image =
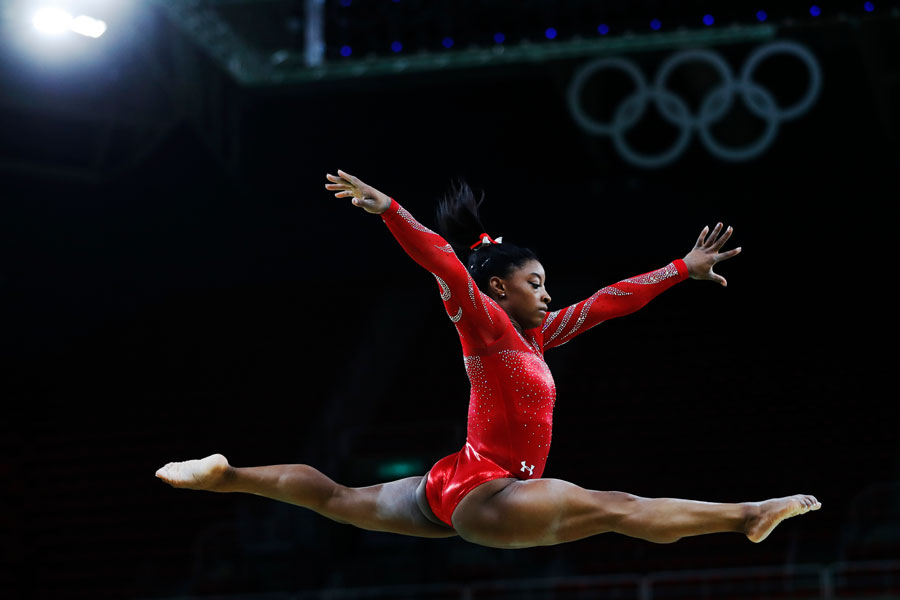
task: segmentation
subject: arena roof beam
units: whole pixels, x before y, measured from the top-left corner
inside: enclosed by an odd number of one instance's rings
[[[775,36],[776,27],[763,24],[716,30],[684,30],[665,33],[635,34],[592,40],[572,40],[553,43],[521,43],[516,45],[460,50],[443,53],[424,53],[411,56],[384,58],[331,63],[312,68],[295,68],[271,71],[266,78],[246,83],[253,85],[271,85],[399,74],[520,64],[530,64],[576,58],[593,57],[699,46],[705,47],[736,43],[768,40]],[[285,63],[297,64],[288,56]]]
[[[322,8],[322,0],[304,0],[305,37],[302,50],[283,48],[272,52],[248,41],[226,18],[221,9],[238,6],[275,5],[280,0],[153,0],[154,4],[162,9],[178,28],[188,36],[237,82],[246,87],[268,87],[370,76],[378,76],[552,61],[566,59],[659,50],[692,46],[710,46],[767,40],[774,37],[777,29],[773,24],[758,24],[717,28],[690,29],[642,34],[627,34],[596,39],[561,40],[553,43],[527,43],[391,57],[326,62],[322,59],[325,41]]]

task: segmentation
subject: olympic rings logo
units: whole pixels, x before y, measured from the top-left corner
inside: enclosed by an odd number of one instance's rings
[[[579,68],[569,85],[566,98],[573,117],[582,129],[591,135],[611,137],[616,148],[622,157],[635,166],[646,168],[658,168],[673,162],[687,149],[695,130],[708,151],[722,160],[737,162],[749,160],[762,154],[774,141],[781,122],[797,118],[807,112],[818,98],[822,83],[821,69],[813,53],[798,42],[776,41],[756,48],[743,65],[739,80],[735,78],[729,65],[719,53],[706,49],[684,50],[670,55],[659,68],[653,86],[649,86],[641,70],[630,60],[617,57],[595,59]],[[770,91],[753,81],[754,73],[763,59],[779,54],[793,55],[806,65],[809,76],[808,87],[804,95],[791,106],[780,107]],[[584,110],[581,97],[582,89],[592,76],[603,70],[620,70],[630,77],[636,88],[635,92],[622,100],[615,109],[610,122],[600,122]],[[643,154],[633,149],[625,139],[626,133],[640,120],[651,100],[666,121],[679,128],[679,134],[671,147],[655,155]],[[702,99],[696,116],[681,97],[665,88],[672,71],[685,63],[707,63],[717,72],[721,82]],[[737,95],[741,97],[747,109],[765,122],[765,128],[758,139],[742,147],[722,145],[711,133],[711,126],[722,119],[731,108]]]

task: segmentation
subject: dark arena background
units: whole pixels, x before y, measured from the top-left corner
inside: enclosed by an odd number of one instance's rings
[[[900,598],[900,449],[896,405],[895,217],[900,164],[900,2],[794,2],[284,0],[4,1],[0,5],[0,212],[2,562],[2,598],[691,599]],[[704,224],[731,223],[742,255],[716,267],[730,284],[681,283],[634,315],[606,323],[546,356],[558,386],[553,445],[545,474],[594,489],[727,502],[811,493],[824,508],[785,523],[758,545],[737,534],[716,534],[660,545],[611,533],[550,548],[499,551],[452,539],[420,539],[360,530],[260,497],[174,490],[153,477],[163,463],[221,452],[236,466],[304,462],[353,487],[425,473],[436,460],[459,449],[464,440],[468,388],[457,334],[445,315],[433,277],[408,258],[379,220],[325,191],[325,174],[341,168],[394,197],[427,226],[454,176],[485,192],[488,232],[534,247],[546,269],[554,309],[580,300],[602,287],[685,256]]]

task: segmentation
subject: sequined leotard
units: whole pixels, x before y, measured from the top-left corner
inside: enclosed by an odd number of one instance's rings
[[[551,374],[543,358],[544,351],[567,342],[577,335],[606,320],[636,311],[657,295],[688,276],[684,261],[677,260],[661,269],[625,280],[600,290],[585,300],[547,315],[541,326],[519,333],[503,309],[479,289],[446,240],[418,222],[393,199],[390,208],[382,214],[384,222],[407,253],[436,278],[445,307],[460,336],[466,369],[471,385],[466,444],[460,451],[438,461],[427,474],[426,495],[431,509],[440,520],[452,527],[451,517],[454,509],[465,495],[480,484],[499,478],[535,479],[542,476],[550,448],[555,387]]]

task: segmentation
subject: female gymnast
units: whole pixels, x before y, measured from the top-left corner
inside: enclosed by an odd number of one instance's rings
[[[155,475],[176,488],[252,493],[307,508],[333,520],[370,530],[433,538],[455,536],[488,547],[517,548],[559,544],[610,531],[659,543],[671,543],[683,537],[718,532],[741,532],[754,542],[762,542],[782,520],[820,508],[821,504],[812,495],[797,495],[758,502],[718,503],[668,498],[647,498],[616,491],[591,491],[562,480],[541,478],[550,446],[555,387],[542,353],[608,319],[634,312],[664,290],[688,278],[726,283],[712,268],[719,262],[738,255],[740,248],[719,252],[732,233],[732,227],[704,228],[690,253],[663,268],[603,288],[582,302],[549,313],[545,269],[530,250],[489,238],[478,219],[478,203],[467,186],[461,185],[439,206],[438,219],[444,238],[419,223],[393,199],[344,171],[328,176],[325,187],[339,198],[352,198],[352,204],[380,217],[407,253],[435,276],[447,313],[459,333],[471,388],[466,443],[460,451],[440,460],[424,475],[361,488],[342,486],[307,464],[235,468],[221,455],[165,465]],[[468,268],[456,257],[468,251]]]

